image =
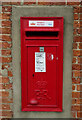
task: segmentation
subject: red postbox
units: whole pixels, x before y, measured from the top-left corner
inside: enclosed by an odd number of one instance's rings
[[[21,17],[21,80],[22,98],[21,103],[22,101],[22,111],[55,111],[62,112],[62,101],[63,81],[63,17]]]

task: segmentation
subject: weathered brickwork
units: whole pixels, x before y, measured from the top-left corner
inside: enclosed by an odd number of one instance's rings
[[[79,0],[75,1],[77,2],[72,2],[72,0],[63,0],[63,2],[57,2],[57,0],[52,2],[49,0],[17,0],[17,2],[9,2],[3,2],[6,0],[0,0],[1,7],[2,9],[0,12],[0,24],[1,22],[0,29],[0,67],[1,65],[0,70],[0,118],[9,118],[13,117],[13,81],[12,64],[12,31],[11,33],[12,25],[12,18],[11,20],[12,14],[12,6],[15,5],[36,5],[52,5],[69,6],[73,6],[74,10],[74,22],[73,27],[74,31],[73,36],[74,36],[73,43],[73,52],[72,69],[72,99],[71,112],[73,117],[76,118],[81,118],[82,116],[82,98],[81,100],[82,94],[82,87],[81,83],[82,73],[82,2],[79,2]]]

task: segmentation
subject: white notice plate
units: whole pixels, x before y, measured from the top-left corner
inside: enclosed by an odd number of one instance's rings
[[[53,27],[54,21],[41,21],[37,20],[39,21],[29,20],[29,27]]]
[[[35,72],[46,72],[46,53],[44,52],[35,52]]]

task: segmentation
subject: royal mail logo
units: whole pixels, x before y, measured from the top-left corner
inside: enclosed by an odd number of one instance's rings
[[[34,23],[30,23],[30,25],[37,25]]]

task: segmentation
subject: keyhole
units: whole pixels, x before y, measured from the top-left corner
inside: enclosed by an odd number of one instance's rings
[[[34,73],[32,76],[34,77]]]

